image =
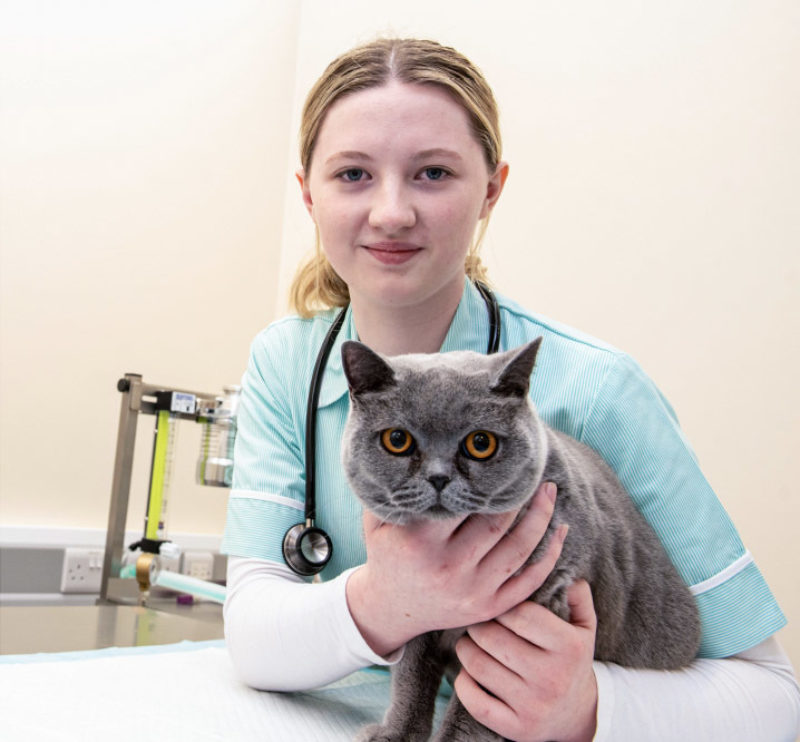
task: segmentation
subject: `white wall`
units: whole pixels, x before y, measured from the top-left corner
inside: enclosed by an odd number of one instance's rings
[[[292,175],[297,163],[295,134],[304,93],[335,53],[378,34],[430,36],[458,47],[483,68],[499,98],[510,177],[488,233],[486,252],[496,286],[525,304],[614,343],[636,356],[672,401],[710,479],[791,620],[800,621],[799,552],[794,526],[800,519],[793,464],[800,441],[797,385],[800,222],[794,217],[800,162],[798,97],[800,7],[793,0],[633,3],[405,0],[401,3],[347,0],[127,3],[1,1],[0,242],[0,520],[7,525],[105,527],[118,407],[115,379],[126,371],[138,371],[151,381],[212,391],[239,379],[252,335],[285,307],[285,291],[296,263],[314,239]],[[191,485],[196,430],[182,428],[170,521],[176,530],[219,533],[224,521],[224,495]],[[149,460],[150,420],[141,432],[138,479]],[[791,625],[782,638],[800,666],[800,633]],[[141,519],[145,494],[142,480],[130,509]]]

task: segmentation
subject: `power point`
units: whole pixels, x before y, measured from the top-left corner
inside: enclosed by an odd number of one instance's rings
[[[61,582],[61,593],[99,593],[101,586],[102,571],[104,552],[100,550],[73,548],[66,548],[64,553]]]
[[[203,580],[211,580],[213,575],[214,558],[212,553],[207,551],[185,551],[182,557],[182,564],[181,573],[193,577]]]

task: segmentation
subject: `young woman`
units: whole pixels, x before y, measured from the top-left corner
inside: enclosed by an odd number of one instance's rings
[[[556,494],[552,485],[542,485],[520,525],[508,532],[515,513],[490,518],[450,520],[400,527],[381,523],[360,508],[345,484],[338,449],[349,401],[339,353],[342,341],[356,338],[387,355],[467,349],[485,352],[491,324],[489,306],[473,281],[485,277],[473,241],[501,194],[509,166],[502,161],[497,111],[490,88],[474,66],[454,50],[420,40],[381,40],[355,49],[334,60],[308,95],[302,118],[300,184],[304,203],[317,228],[317,254],[297,275],[292,293],[297,315],[276,322],[255,339],[243,384],[232,490],[224,547],[230,558],[225,616],[227,644],[242,679],[257,688],[291,691],[318,686],[369,664],[392,664],[409,638],[433,629],[470,626],[457,649],[464,668],[454,686],[465,707],[488,727],[511,740],[793,740],[800,720],[800,695],[789,664],[772,635],[786,622],[759,572],[701,473],[665,399],[630,358],[601,342],[538,316],[498,295],[501,351],[545,335],[530,393],[543,419],[593,447],[613,466],[696,595],[703,624],[701,659],[678,673],[638,671],[592,661],[596,617],[588,584],[576,583],[570,592],[571,620],[566,622],[524,599],[543,582],[558,557],[560,542],[536,565],[517,572],[544,532]],[[310,584],[287,567],[282,549],[285,533],[304,516],[306,407],[314,364],[328,331],[344,306],[342,324],[324,368],[316,412],[316,524],[330,535],[335,547],[318,584]]]

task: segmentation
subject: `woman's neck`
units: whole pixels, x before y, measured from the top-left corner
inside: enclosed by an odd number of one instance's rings
[[[362,302],[355,296],[351,298],[354,324],[360,341],[379,353],[390,356],[412,353],[434,353],[440,350],[459,304],[463,291],[463,283],[459,286],[443,290],[423,303],[410,307],[391,307]]]

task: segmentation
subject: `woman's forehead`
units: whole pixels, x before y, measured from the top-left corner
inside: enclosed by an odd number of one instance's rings
[[[375,149],[382,152],[386,147],[409,146],[416,151],[439,150],[463,154],[480,147],[474,136],[467,111],[439,86],[405,83],[393,81],[385,85],[347,94],[332,104],[323,121],[315,148],[315,158],[335,156],[338,152],[371,154],[368,150]]]

